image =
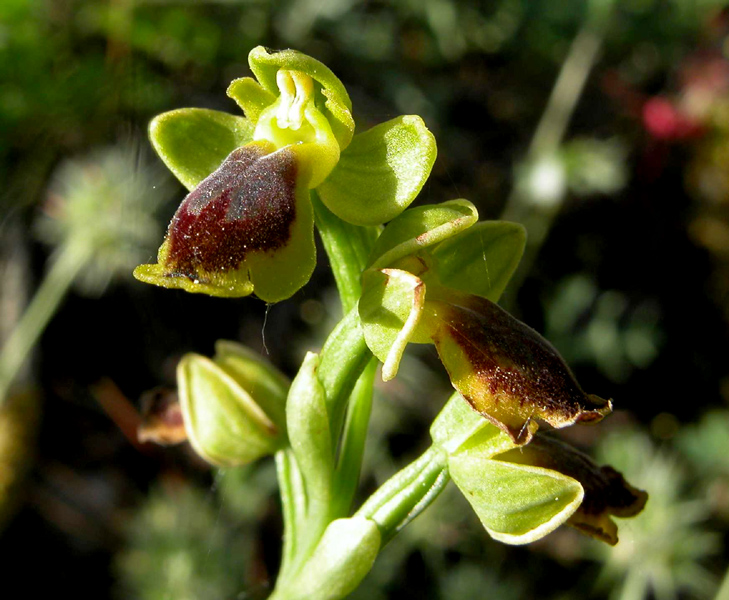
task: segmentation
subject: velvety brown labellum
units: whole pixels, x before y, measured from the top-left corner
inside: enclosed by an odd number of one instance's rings
[[[546,436],[536,435],[528,446],[504,453],[494,458],[503,461],[537,466],[557,471],[580,482],[584,490],[584,499],[577,511],[570,518],[568,523],[586,534],[612,545],[618,543],[617,527],[610,517],[614,516],[624,518],[635,516],[644,508],[648,497],[647,493],[631,486],[618,471],[609,466],[598,466],[586,455],[559,440]]]
[[[296,215],[295,201],[297,166],[295,155],[286,148],[270,154],[261,145],[251,144],[234,150],[217,169],[184,199],[173,218],[168,229],[169,251],[165,265],[168,276],[183,276],[192,279],[201,279],[204,272],[224,272],[238,269],[248,253],[273,251],[287,244]]]
[[[611,403],[583,392],[566,364],[553,346],[536,332],[487,299],[474,296],[458,295],[446,302],[434,301],[428,302],[431,326],[435,332],[432,338],[454,386],[478,411],[511,436],[516,443],[525,443],[532,437],[527,425],[534,418],[538,418],[558,428],[578,422],[598,421],[611,411]]]
[[[172,445],[180,443],[187,439],[187,434],[184,425],[182,413],[177,394],[174,390],[160,387],[146,392],[142,397],[142,422],[138,429],[137,435],[140,442],[150,441],[162,445]]]

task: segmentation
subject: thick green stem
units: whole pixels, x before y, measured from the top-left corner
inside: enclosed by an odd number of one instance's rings
[[[364,339],[356,306],[361,294],[360,278],[373,243],[379,233],[377,228],[353,226],[342,221],[328,210],[312,192],[316,222],[336,280],[345,316],[329,337],[320,354],[317,376],[325,392],[332,446],[340,449],[332,480],[332,493],[326,498],[314,498],[308,492],[292,450],[283,451],[276,455],[284,516],[284,547],[281,571],[271,599],[295,597],[300,570],[314,550],[330,522],[347,514],[358,483],[369,419],[376,365]]]
[[[417,516],[435,500],[449,480],[447,461],[447,453],[442,449],[434,445],[413,462],[389,479],[369,498],[356,514],[372,520],[378,525],[382,538],[382,546],[386,543],[399,531]]]
[[[319,378],[326,392],[327,404],[334,447],[337,447],[348,399],[358,379],[372,357],[371,353],[365,341],[356,307],[349,312],[330,335],[320,354]]]
[[[60,251],[35,294],[31,302],[0,352],[0,406],[4,402],[15,377],[61,302],[75,278],[89,259],[89,252],[85,247],[74,245],[65,245]]]

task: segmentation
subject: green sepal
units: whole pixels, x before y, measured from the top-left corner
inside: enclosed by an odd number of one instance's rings
[[[513,545],[530,543],[546,535],[567,521],[580,505],[584,495],[583,487],[575,480],[558,472],[538,467],[501,462],[491,458],[494,454],[494,436],[486,436],[483,444],[478,443],[449,457],[449,470],[451,477],[474,509],[487,532],[496,540]],[[487,430],[504,439],[504,435],[491,428]]]
[[[267,49],[261,45],[250,51],[248,59],[250,68],[264,89],[278,96],[279,92],[276,77],[278,70],[283,69],[303,72],[319,84],[321,96],[316,101],[317,106],[328,120],[341,150],[347,147],[353,138],[354,122],[351,114],[352,106],[349,96],[343,84],[327,66],[311,57],[291,49],[276,51]]]
[[[643,510],[648,498],[647,493],[630,485],[619,472],[610,466],[599,466],[588,456],[556,438],[550,436],[538,435],[526,446],[508,451],[495,457],[498,460],[513,464],[529,465],[559,472],[580,482],[584,490],[584,499],[580,506],[568,520],[568,524],[586,534],[611,545],[618,544],[618,527],[611,517],[627,518],[635,516]]]
[[[351,518],[334,520],[328,526],[312,555],[304,565],[301,572],[289,597],[293,598],[325,600],[338,600],[345,597],[353,591],[370,570],[381,547],[381,538],[377,525],[369,519],[355,516]]]
[[[215,344],[215,353],[213,361],[227,373],[251,396],[267,415],[283,432],[286,428],[286,414],[285,409],[287,396],[290,385],[289,379],[263,356],[237,342],[225,340],[218,340]]]
[[[197,453],[207,461],[220,466],[235,466],[245,464],[276,451],[283,445],[285,439],[282,432],[249,394],[224,370],[208,358],[194,354],[186,354],[177,367],[178,393],[188,439]]]
[[[248,143],[252,140],[255,123],[244,117],[213,110],[194,108],[183,108],[164,113],[154,118],[149,125],[149,134],[153,147],[165,164],[186,188],[191,191],[203,180],[218,168],[233,150]]]
[[[369,268],[380,268],[391,266],[399,259],[415,253],[419,250],[440,242],[475,224],[478,219],[478,214],[474,205],[467,200],[457,199],[434,205],[422,206],[408,209],[387,225],[376,242],[370,257]]]
[[[443,286],[489,299],[494,302],[498,300],[519,263],[526,243],[526,231],[521,224],[503,221],[487,221],[478,223],[455,236],[445,240],[432,249],[431,254],[439,281]]]
[[[407,208],[417,195],[430,174],[437,152],[435,139],[419,116],[402,116],[381,124],[355,136],[330,175],[318,188],[320,198],[330,210],[345,221],[358,225],[376,225],[390,221]]]
[[[430,434],[434,444],[451,454],[459,450],[466,442],[483,429],[494,428],[484,417],[474,410],[465,399],[456,392],[449,399],[430,427]]]
[[[425,286],[420,278],[406,271],[394,269],[367,270],[363,275],[363,294],[359,302],[359,313],[366,343],[374,355],[383,362],[382,377],[384,381],[391,380],[396,375],[402,355],[407,344],[413,336],[423,310],[425,299]]]
[[[318,355],[308,352],[297,375],[292,382],[288,397],[286,410],[289,441],[303,476],[309,501],[327,503],[330,495],[334,460],[326,402],[326,393],[317,376],[319,361]]]
[[[258,117],[264,109],[274,103],[277,95],[265,89],[256,81],[252,78],[248,77],[234,79],[228,87],[226,93],[229,97],[233,99],[244,112],[247,119],[254,124],[258,121]]]

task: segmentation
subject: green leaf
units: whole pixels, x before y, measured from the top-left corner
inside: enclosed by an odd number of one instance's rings
[[[154,148],[165,164],[188,190],[192,190],[204,179],[219,167],[233,150],[250,142],[253,134],[254,124],[246,118],[218,111],[194,108],[183,108],[161,114],[152,120],[149,127],[149,135]]]
[[[250,67],[263,88],[275,95],[279,94],[276,78],[279,69],[304,72],[320,85],[320,97],[317,101],[317,106],[325,115],[342,150],[350,144],[354,130],[354,122],[351,114],[352,104],[345,87],[329,68],[319,61],[297,51],[289,49],[279,51],[269,50],[261,45],[250,51],[248,59]]]
[[[198,454],[213,464],[224,466],[235,466],[248,463],[262,456],[273,453],[280,448],[283,437],[275,425],[250,395],[226,372],[206,357],[188,353],[180,362],[177,369],[177,378],[180,403],[189,440]]]
[[[370,520],[362,517],[354,517],[346,519],[338,519],[329,524],[322,538],[308,561],[303,565],[301,577],[296,580],[295,589],[289,597],[306,598],[321,600],[339,600],[353,591],[370,570],[379,551],[381,539],[377,525]]]
[[[390,221],[407,208],[417,195],[430,174],[437,152],[435,139],[419,116],[402,116],[372,128],[354,137],[353,141],[342,154],[339,162],[327,179],[318,188],[321,199],[329,209],[345,221],[359,225],[374,225]]]
[[[376,242],[370,258],[369,268],[380,268],[391,266],[399,259],[412,254],[423,248],[433,245],[475,224],[478,219],[478,214],[474,205],[467,200],[457,199],[434,205],[422,206],[408,209],[387,225]]]
[[[226,93],[229,97],[233,99],[244,112],[248,120],[255,124],[259,116],[264,109],[275,102],[277,95],[263,88],[260,84],[250,77],[246,77],[233,80],[229,86]]]
[[[478,445],[449,457],[449,468],[451,477],[474,509],[486,530],[495,539],[508,544],[524,544],[532,542],[548,534],[566,521],[580,505],[584,494],[582,486],[575,480],[555,471],[527,465],[518,465],[490,460],[494,448],[485,448]]]
[[[359,304],[359,312],[365,339],[372,353],[383,362],[382,376],[384,381],[388,381],[396,375],[401,357],[417,326],[423,309],[425,297],[425,287],[420,278],[405,271],[394,269],[386,269],[381,271],[371,270],[366,271],[363,276],[363,294]]]
[[[499,299],[520,260],[524,250],[526,239],[525,229],[520,224],[500,221],[486,221],[475,225],[453,237],[445,240],[432,250],[432,255],[439,278],[443,286],[480,296],[495,302]]]
[[[320,358],[316,354],[308,352],[297,375],[291,385],[286,408],[287,422],[290,443],[305,481],[307,495],[311,501],[327,503],[330,495],[334,461],[326,402],[326,392],[316,376]]]

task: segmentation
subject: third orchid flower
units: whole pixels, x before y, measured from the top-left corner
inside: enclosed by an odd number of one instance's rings
[[[383,380],[395,377],[402,353],[409,342],[434,344],[455,388],[482,414],[520,444],[530,441],[538,418],[555,427],[599,420],[612,410],[611,402],[583,392],[569,368],[548,341],[495,304],[519,260],[524,247],[524,230],[519,224],[497,221],[477,222],[479,216],[474,206],[466,200],[455,200],[436,205],[409,209],[389,224],[378,239],[370,260],[370,268],[363,274],[363,294],[359,306],[365,338],[372,352],[383,361]]]

